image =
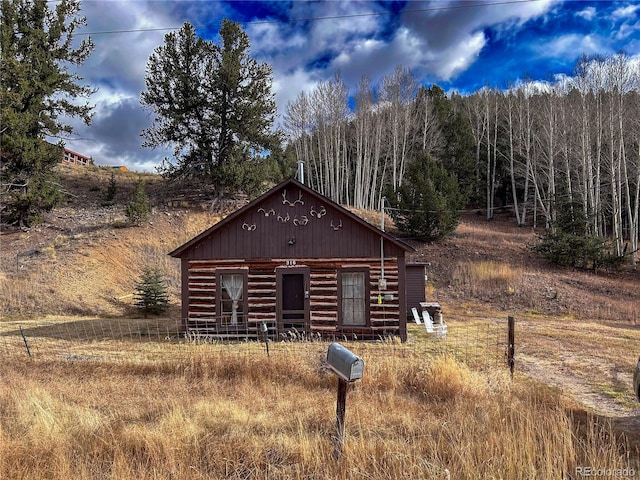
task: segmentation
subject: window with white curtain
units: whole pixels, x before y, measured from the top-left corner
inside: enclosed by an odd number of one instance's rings
[[[244,275],[240,273],[221,273],[219,276],[219,283],[221,288],[220,295],[220,306],[219,313],[222,324],[229,325],[239,325],[244,324],[244,304],[245,300],[244,287]]]

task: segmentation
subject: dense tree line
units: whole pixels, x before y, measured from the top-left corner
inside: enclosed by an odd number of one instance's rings
[[[616,255],[630,254],[635,265],[639,234],[640,163],[640,74],[638,65],[621,53],[605,58],[583,58],[577,63],[574,75],[551,82],[524,81],[505,89],[484,88],[468,96],[446,95],[439,86],[417,87],[410,70],[399,67],[375,86],[364,77],[353,95],[355,106],[352,112],[348,107],[349,91],[338,76],[321,84],[311,93],[302,93],[286,107],[285,123],[291,147],[308,168],[310,185],[340,202],[366,209],[378,209],[386,188],[400,192],[409,165],[427,154],[457,178],[461,192],[468,198],[467,208],[485,208],[487,219],[491,219],[497,207],[510,206],[519,225],[543,223],[552,233],[558,226],[557,213],[559,209],[578,209],[574,216],[583,220],[585,234],[613,238]]]
[[[475,164],[485,187],[485,203],[488,220],[492,217],[497,203],[512,205],[518,224],[536,223],[540,217],[552,234],[562,224],[557,217],[568,212],[582,227],[583,235],[612,238],[616,256],[629,253],[635,266],[639,234],[640,176],[640,70],[623,52],[606,58],[583,58],[577,63],[574,75],[551,84],[540,84],[532,81],[524,82],[505,91],[486,88],[465,98],[465,104],[474,132],[476,148]]]
[[[470,126],[461,106],[461,96],[449,100],[440,86],[420,87],[409,68],[397,67],[393,73],[385,77],[379,86],[374,87],[366,76],[362,78],[354,95],[354,112],[349,110],[349,89],[337,74],[333,79],[319,84],[311,93],[301,92],[295,100],[286,105],[284,123],[290,140],[289,147],[295,150],[295,156],[306,164],[310,186],[338,202],[366,209],[377,209],[388,184],[395,192],[402,185],[408,166],[416,157],[425,153],[440,161],[452,174],[456,175],[465,193],[469,193],[472,186],[473,159],[472,152],[473,139]]]

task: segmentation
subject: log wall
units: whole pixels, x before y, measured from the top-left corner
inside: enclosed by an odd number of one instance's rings
[[[399,292],[403,286],[399,274],[398,257],[385,258],[384,272],[388,287],[384,290],[378,289],[382,270],[379,258],[337,259],[303,259],[294,267],[309,267],[309,285],[310,331],[305,333],[327,337],[353,334],[361,338],[368,337],[372,338],[384,335],[400,335],[404,327]],[[277,338],[285,332],[277,332],[277,308],[276,269],[291,265],[291,260],[267,260],[260,261],[228,261],[190,260],[188,264],[188,281],[185,286],[186,315],[185,324],[188,333],[197,331],[212,336],[260,338],[260,327],[265,321],[269,328],[268,334],[272,338]],[[216,325],[216,274],[219,269],[247,269],[247,285],[246,300],[248,307],[247,321],[233,335],[227,330],[221,332]],[[338,323],[338,273],[341,268],[367,268],[369,272],[369,324],[365,327],[342,328]]]

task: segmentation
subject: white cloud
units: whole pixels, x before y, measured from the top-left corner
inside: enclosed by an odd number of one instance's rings
[[[596,16],[597,12],[595,8],[596,7],[589,6],[591,7],[587,7],[581,11],[577,12],[576,15],[577,16],[589,21],[593,20]]]
[[[615,9],[612,13],[612,18],[616,19],[629,19],[635,15],[638,10],[640,10],[640,5],[628,5],[627,6]]]
[[[464,39],[458,44],[451,47],[446,53],[445,57],[447,61],[443,62],[434,62],[434,67],[436,75],[444,80],[448,80],[456,76],[467,69],[476,59],[486,42],[485,36],[482,32],[478,32]]]
[[[289,36],[282,26],[274,23],[259,23],[257,24],[249,24],[245,30],[250,39],[251,45],[251,53],[254,55],[276,55],[280,52],[287,51],[304,47],[308,40],[301,32],[293,30]]]
[[[390,58],[389,45],[383,41],[372,39],[364,39],[358,42],[354,42],[350,50],[341,52],[332,62],[332,70],[341,72],[341,76],[346,79],[347,83],[355,84],[362,76],[366,76],[371,79],[375,79],[380,74],[381,65],[389,65],[388,56]]]
[[[537,50],[540,55],[544,55],[556,58],[563,57],[574,58],[579,55],[583,54],[607,54],[610,48],[606,47],[606,43],[599,35],[595,34],[580,35],[578,34],[568,34],[559,36],[551,41],[537,45],[534,49]]]
[[[372,75],[386,68],[389,62],[385,53],[386,42],[375,38],[384,27],[384,18],[375,16],[354,16],[356,17],[323,19],[311,22],[296,22],[281,24],[261,23],[248,25],[246,30],[250,37],[253,53],[259,58],[263,58],[272,65],[274,74],[274,88],[280,114],[284,109],[286,103],[296,97],[300,91],[310,91],[318,82],[328,79],[338,72],[347,83],[354,83],[364,74]],[[304,18],[333,17],[358,14],[372,11],[372,4],[368,2],[294,2],[289,13],[291,18],[300,19]]]
[[[438,3],[431,3],[428,11],[419,12],[416,5],[410,3],[402,17],[403,23],[407,32],[397,37],[397,41],[405,47],[400,50],[412,49],[402,55],[403,65],[410,65],[421,73],[436,81],[450,81],[473,65],[487,43],[486,30],[491,29],[496,36],[512,36],[530,20],[544,16],[557,4],[557,0],[546,0],[538,2],[524,2],[515,4],[475,6],[460,4],[455,8]]]
[[[288,103],[294,101],[301,91],[312,91],[319,82],[313,78],[313,75],[301,68],[299,68],[292,72],[275,76],[274,81],[273,88],[276,98],[276,102],[278,109],[278,117],[276,120],[277,125],[281,122],[284,111]]]
[[[90,36],[95,44],[94,51],[79,70],[79,75],[96,87],[129,92],[137,96],[144,87],[144,75],[147,60],[155,47],[163,43],[164,35],[169,31],[130,31],[150,28],[180,26],[180,23],[157,8],[152,8],[145,2],[127,2],[113,1],[106,4],[99,2],[85,2],[82,13],[87,16],[87,25],[83,31],[95,34]],[[129,31],[125,33],[98,33],[120,31]]]
[[[623,40],[632,37],[636,32],[640,31],[640,22],[633,23],[623,23],[619,26],[615,35],[615,40]]]
[[[427,44],[436,51],[454,43],[458,40],[474,33],[491,27],[497,32],[502,32],[510,35],[514,34],[516,29],[520,29],[526,22],[546,15],[559,0],[544,0],[534,2],[519,2],[511,4],[491,5],[467,5],[463,3],[454,8],[446,4],[436,11],[415,12],[411,5],[403,16],[403,23],[413,30],[417,35],[427,40]],[[433,8],[437,8],[443,4],[435,3]]]

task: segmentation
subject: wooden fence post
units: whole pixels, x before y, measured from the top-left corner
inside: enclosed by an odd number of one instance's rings
[[[268,332],[268,327],[266,323],[267,322],[262,322],[260,329],[264,337],[265,348],[266,350],[267,356],[269,356],[269,346],[268,341],[269,343]]]
[[[511,375],[511,379],[513,377],[515,365],[515,320],[513,316],[508,316],[508,331],[507,354],[507,360]]]
[[[31,357],[30,347],[29,346],[28,342],[21,325],[20,324],[19,329],[21,334],[29,357]]]

